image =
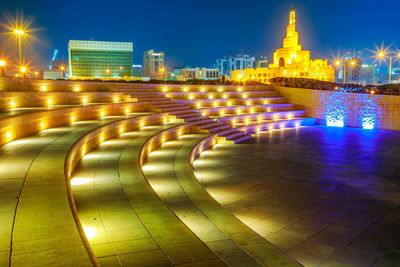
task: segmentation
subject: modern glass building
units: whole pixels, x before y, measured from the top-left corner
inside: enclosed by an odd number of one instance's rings
[[[129,42],[115,42],[93,41],[86,41],[70,40],[68,45],[69,59],[69,76],[72,77],[95,78],[109,78],[132,77],[133,52],[133,43]]]

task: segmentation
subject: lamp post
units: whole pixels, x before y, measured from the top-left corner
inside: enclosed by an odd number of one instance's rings
[[[14,32],[17,36],[18,40],[19,54],[19,58],[21,64],[22,61],[22,57],[21,44],[21,40],[22,36],[24,33],[24,31],[20,29],[16,29]]]
[[[37,80],[39,72],[37,71],[34,72],[34,73]]]
[[[356,60],[354,59],[351,60],[343,60],[343,62],[342,62],[339,60],[335,61],[335,65],[336,65],[338,69],[340,65],[343,64],[343,83],[345,86],[346,82],[346,78],[347,66],[349,63],[351,67],[351,70],[353,70],[353,67],[356,66]]]
[[[0,60],[1,75],[2,76],[4,77],[5,75],[6,61],[4,60]]]
[[[110,70],[111,69],[106,69],[105,72],[106,70],[106,74],[107,78],[109,78]]]
[[[382,49],[382,50],[375,52],[377,57],[380,59],[385,59],[383,58],[389,57],[389,84],[391,84],[392,65],[392,64],[394,52],[390,51],[386,51],[389,49]],[[400,53],[394,56],[398,56],[396,57],[400,58]]]
[[[61,66],[60,68],[62,75],[63,80],[64,78],[64,76],[65,66]]]
[[[20,71],[24,79],[26,77],[25,74],[27,70],[26,67],[22,66],[20,67]]]

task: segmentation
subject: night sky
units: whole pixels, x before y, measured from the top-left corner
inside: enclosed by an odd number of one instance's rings
[[[35,63],[48,64],[52,50],[56,48],[61,51],[61,57],[67,60],[67,44],[69,39],[108,41],[131,41],[134,45],[134,64],[142,64],[142,52],[149,49],[165,52],[168,66],[186,65],[191,66],[212,66],[217,58],[242,53],[271,58],[275,49],[281,47],[288,20],[288,15],[292,0],[203,0],[199,1],[187,0],[134,0],[112,1],[108,0],[84,1],[71,0],[65,1],[43,0],[0,0],[1,12],[9,12],[15,16],[16,10],[23,10],[25,18],[35,18],[31,28],[41,29],[33,33],[40,41],[32,42],[32,49],[25,48],[27,58],[34,56]],[[360,51],[366,60],[372,54],[365,49],[374,49],[374,44],[392,44],[393,48],[400,47],[400,21],[399,16],[400,0],[297,0],[294,5],[297,12],[297,28],[303,48],[311,51],[311,58],[332,58],[332,54],[337,54],[338,48],[356,53]],[[16,58],[16,54],[11,56],[5,43],[6,37],[3,33],[1,40],[1,55],[7,54],[9,58]]]

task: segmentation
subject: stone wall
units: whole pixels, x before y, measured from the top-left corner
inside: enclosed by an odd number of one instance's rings
[[[303,106],[306,111],[306,116],[317,118],[317,124],[326,124],[329,112],[337,110],[344,114],[345,120],[345,126],[354,127],[361,127],[366,115],[376,116],[376,128],[381,129],[396,130],[400,130],[400,96],[360,94],[352,93],[336,92],[297,88],[270,86],[275,90],[281,93],[281,95],[287,98],[288,102],[297,104]]]

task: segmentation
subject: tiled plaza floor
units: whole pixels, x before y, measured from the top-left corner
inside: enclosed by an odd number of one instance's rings
[[[245,144],[235,145],[216,145],[213,151],[205,151],[194,165],[197,177],[213,197],[237,217],[261,235],[298,261],[307,266],[400,266],[400,132],[377,130],[371,131],[348,128],[329,128],[322,126],[280,130],[258,135]]]

